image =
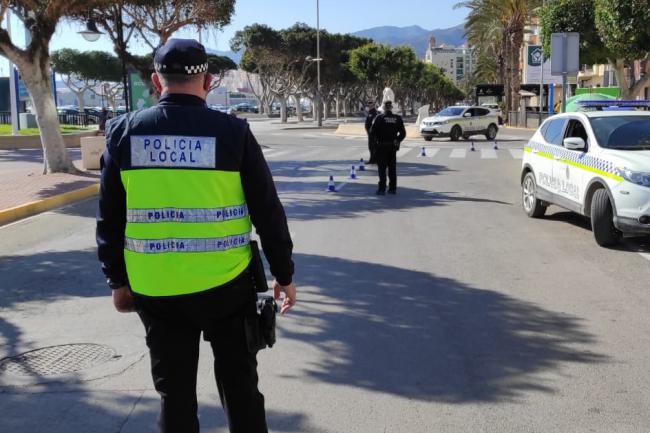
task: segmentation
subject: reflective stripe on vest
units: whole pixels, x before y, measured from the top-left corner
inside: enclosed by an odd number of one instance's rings
[[[232,280],[246,269],[251,259],[250,240],[251,224],[239,172],[212,170],[150,168],[142,169],[122,170],[121,175],[127,198],[127,219],[124,255],[130,284],[133,291],[142,295],[158,297],[183,295],[199,292],[223,285]]]
[[[250,241],[250,233],[219,238],[187,239],[141,239],[125,238],[125,249],[133,252],[149,254],[154,254],[172,252],[202,252],[225,251],[234,248],[238,248],[247,245]]]
[[[208,209],[202,208],[177,208],[127,209],[127,222],[149,223],[168,222],[213,222],[226,221],[239,218],[248,215],[248,210],[246,204],[236,206],[232,206],[223,208],[212,208]]]

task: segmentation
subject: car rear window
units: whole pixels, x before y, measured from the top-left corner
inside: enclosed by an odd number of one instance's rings
[[[452,116],[458,116],[462,114],[465,109],[466,108],[458,107],[450,107],[445,109],[438,113],[439,116],[451,117]]]
[[[602,147],[607,148],[623,150],[650,150],[650,117],[642,116],[615,116],[613,117],[599,117],[591,118],[590,121],[598,142]]]
[[[544,138],[547,143],[560,146],[562,144],[564,128],[566,123],[566,119],[554,119],[549,121],[545,131],[542,132]]]

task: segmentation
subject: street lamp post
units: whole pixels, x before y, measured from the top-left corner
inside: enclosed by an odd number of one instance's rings
[[[125,107],[126,111],[129,112],[129,92],[127,70],[125,61],[126,43],[124,39],[124,25],[122,17],[122,10],[121,7],[118,11],[116,18],[117,32],[122,72],[122,76]],[[95,21],[91,18],[89,18],[86,24],[86,29],[78,32],[86,41],[95,42],[104,34],[97,27]]]
[[[542,31],[542,22],[538,23],[539,27],[539,42],[542,47],[542,62],[540,74],[539,85],[539,124],[542,125],[542,113],[544,110],[544,37]],[[546,0],[542,0],[542,10],[546,5]]]
[[[321,73],[320,64],[321,60],[320,53],[320,34],[319,11],[319,0],[316,0],[317,12],[317,20],[316,49],[317,47],[316,59],[315,59],[317,67],[317,111],[316,109],[318,121],[317,122],[318,127],[322,127],[322,111],[321,90]]]

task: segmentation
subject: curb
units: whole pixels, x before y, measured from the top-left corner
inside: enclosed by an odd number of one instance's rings
[[[92,185],[50,197],[3,210],[0,210],[0,226],[31,216],[56,208],[64,206],[96,195],[99,191],[99,182]]]
[[[508,129],[524,131],[535,131],[538,129],[536,128],[527,128],[519,127],[503,126],[502,129]]]

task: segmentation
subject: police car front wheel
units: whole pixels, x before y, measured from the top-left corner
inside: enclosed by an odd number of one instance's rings
[[[491,124],[488,127],[487,132],[485,135],[487,140],[493,140],[496,138],[498,131],[497,125]]]
[[[599,189],[594,192],[591,204],[591,218],[592,230],[596,241],[600,246],[607,247],[614,246],[619,243],[622,235],[620,231],[614,226],[613,217],[613,209],[610,200],[609,195],[605,189]]]
[[[526,174],[522,183],[522,202],[524,210],[529,217],[536,218],[543,216],[547,210],[547,205],[537,198],[537,188],[534,175],[530,172]]]
[[[450,136],[451,141],[459,141],[462,134],[462,132],[461,128],[457,125],[456,125],[451,129]]]

